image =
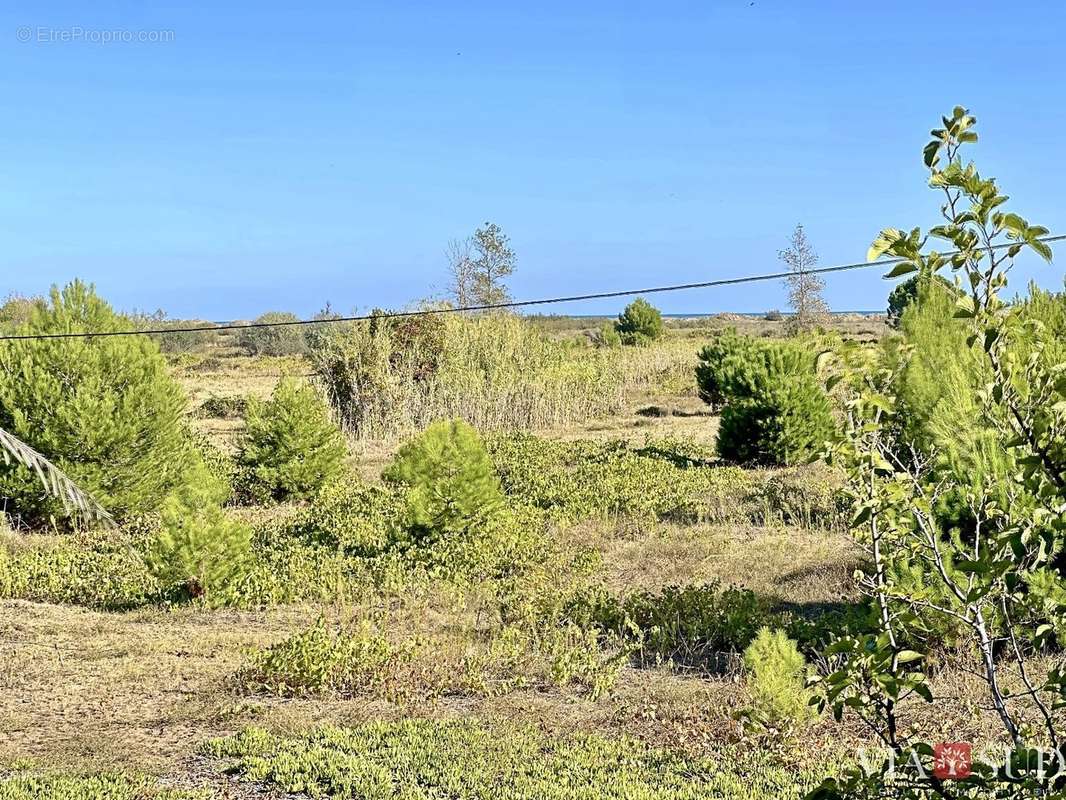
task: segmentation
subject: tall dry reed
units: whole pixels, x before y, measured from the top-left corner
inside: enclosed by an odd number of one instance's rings
[[[460,417],[483,431],[524,430],[563,426],[620,412],[634,394],[661,386],[690,383],[696,355],[690,342],[668,342],[645,348],[594,348],[582,342],[553,340],[527,320],[515,315],[485,315],[474,317],[447,316],[419,318],[418,325],[381,320],[330,327],[313,340],[311,353],[316,373],[346,429],[357,440],[389,440],[422,429],[435,419]]]

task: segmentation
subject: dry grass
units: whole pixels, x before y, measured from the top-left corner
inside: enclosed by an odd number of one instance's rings
[[[849,537],[843,534],[793,528],[767,528],[703,525],[693,526],[661,524],[647,530],[627,531],[615,536],[594,535],[590,538],[601,543],[606,584],[615,591],[657,590],[666,586],[718,581],[726,585],[735,585],[785,602],[807,604],[852,601],[856,599],[851,579],[860,554]],[[579,531],[595,527],[586,523]]]
[[[538,685],[496,696],[412,696],[409,701],[387,702],[371,695],[343,700],[246,698],[235,692],[229,681],[253,650],[279,641],[310,623],[320,611],[335,619],[371,618],[384,622],[391,638],[422,641],[422,672],[449,668],[483,640],[484,625],[477,593],[414,594],[390,602],[374,596],[358,607],[275,609],[258,613],[185,609],[109,614],[74,608],[6,600],[0,608],[0,765],[22,759],[78,771],[127,768],[172,775],[184,772],[200,741],[253,723],[293,731],[318,721],[349,723],[372,718],[472,715],[542,724],[553,730],[596,730],[634,735],[651,742],[699,751],[721,743],[735,725],[720,709],[736,707],[740,689],[734,677],[686,677],[667,669],[623,668],[616,688],[595,703],[581,692]],[[717,579],[799,602],[832,600],[845,590],[839,579],[849,556],[846,540],[818,532],[670,526],[620,533],[606,524],[583,524],[567,534],[576,543],[593,546],[603,554],[602,577],[611,589],[626,590]]]

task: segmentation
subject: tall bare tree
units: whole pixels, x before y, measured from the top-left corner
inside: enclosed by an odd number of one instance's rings
[[[788,265],[791,275],[785,279],[793,314],[786,322],[786,328],[792,336],[825,325],[828,319],[829,308],[822,295],[825,285],[824,281],[819,275],[810,273],[818,264],[818,255],[808,240],[802,224],[798,224],[791,235],[789,247],[779,251],[779,259]]]
[[[472,241],[469,237],[461,240],[455,239],[450,241],[445,250],[450,278],[448,292],[457,307],[462,308],[473,304],[472,298],[474,293],[474,269],[472,251]]]

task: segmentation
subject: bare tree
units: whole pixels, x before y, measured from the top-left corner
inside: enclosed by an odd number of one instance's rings
[[[809,272],[818,264],[818,255],[808,240],[802,223],[797,225],[790,239],[790,246],[779,252],[779,259],[785,263],[793,274],[784,280],[789,291],[789,301],[794,313],[786,322],[786,329],[793,335],[814,329],[826,323],[829,309],[822,295],[825,285],[824,281],[819,275]]]
[[[503,281],[514,272],[516,257],[509,245],[509,239],[495,223],[486,222],[484,226],[477,229],[470,241],[472,252],[472,300],[475,305],[488,305],[509,302],[510,295]]]
[[[462,308],[471,305],[474,292],[474,267],[472,253],[473,246],[470,238],[460,240],[455,238],[449,242],[445,250],[450,278],[448,293],[454,301],[457,307]]]

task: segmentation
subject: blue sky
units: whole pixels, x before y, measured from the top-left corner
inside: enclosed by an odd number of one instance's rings
[[[925,187],[919,151],[940,115],[961,102],[977,114],[982,141],[972,153],[983,172],[997,176],[1019,213],[1058,232],[1066,231],[1066,159],[1061,155],[1066,90],[1061,34],[1066,12],[1060,3],[970,3],[958,14],[920,3],[790,2],[775,0],[685,3],[543,2],[534,4],[394,2],[248,3],[6,3],[0,14],[0,232],[4,289],[33,294],[77,276],[90,280],[116,305],[215,319],[248,317],[272,308],[311,314],[329,300],[337,308],[401,307],[444,287],[444,245],[490,219],[508,231],[520,261],[511,289],[520,298],[710,279],[777,270],[776,254],[797,222],[803,222],[825,265],[860,260],[881,226],[934,225],[938,198]],[[784,291],[774,283],[658,296],[664,311],[759,311],[784,306]],[[830,276],[827,297],[835,309],[881,309],[889,287],[875,271]],[[1023,262],[1016,278],[1062,287],[1062,260],[1054,268]],[[105,31],[166,32],[167,42],[85,41]],[[614,313],[618,300],[556,308],[567,313]]]

